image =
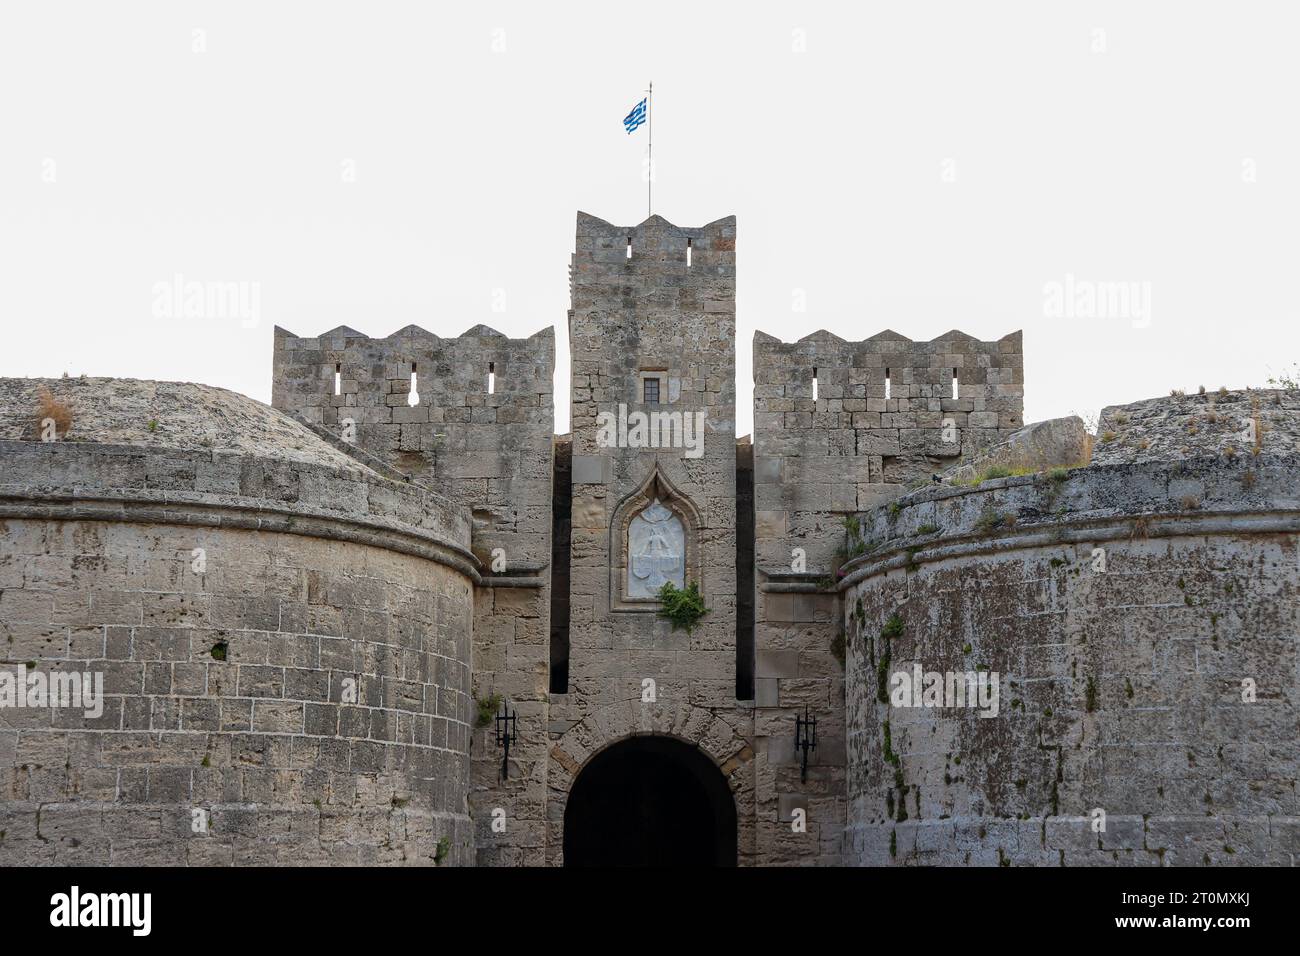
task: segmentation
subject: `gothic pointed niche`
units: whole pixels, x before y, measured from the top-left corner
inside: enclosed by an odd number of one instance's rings
[[[694,505],[673,487],[656,466],[640,487],[621,502],[611,523],[611,604],[617,610],[652,610],[658,607],[658,592],[666,582],[683,588],[692,580],[703,586],[697,558],[698,550],[697,538],[700,521]]]

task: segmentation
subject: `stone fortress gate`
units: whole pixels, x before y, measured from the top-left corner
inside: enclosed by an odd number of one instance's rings
[[[1076,419],[1024,426],[1021,333],[983,342],[957,331],[923,342],[885,331],[855,343],[818,330],[793,343],[755,333],[753,436],[735,436],[736,219],[683,229],[656,216],[626,228],[580,213],[570,271],[571,435],[553,435],[554,333],[514,340],[482,325],[449,339],[412,325],[378,339],[344,326],[311,338],[275,329],[271,407],[209,386],[110,379],[0,380],[0,672],[0,864],[900,865],[1293,863],[1300,844],[1296,787],[1299,399],[1294,391],[1205,393],[1106,409],[1096,441]],[[896,673],[999,680],[998,708],[897,703],[890,695]],[[53,687],[71,673],[102,676],[101,707],[15,706],[17,688]],[[707,611],[680,628],[662,615],[665,584]]]

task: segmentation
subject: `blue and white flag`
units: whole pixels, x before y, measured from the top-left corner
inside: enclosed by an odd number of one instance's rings
[[[633,109],[623,121],[628,134],[634,132],[637,128],[645,123],[647,118],[647,102],[644,98]]]

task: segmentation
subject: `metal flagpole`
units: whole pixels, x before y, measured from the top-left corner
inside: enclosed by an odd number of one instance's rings
[[[647,178],[648,184],[648,217],[652,215],[653,162],[652,152],[653,144],[653,131],[652,98],[653,85],[652,80],[649,85],[647,104],[648,144]]]

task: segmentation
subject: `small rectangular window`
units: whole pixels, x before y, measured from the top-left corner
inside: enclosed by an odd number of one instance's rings
[[[334,375],[334,395],[341,395],[341,362],[336,367]]]
[[[692,248],[693,244],[691,239],[688,238],[686,253],[686,263],[688,268],[690,268],[692,264]]]
[[[891,399],[891,383],[890,368],[885,368],[885,399]]]
[[[660,404],[660,381],[656,378],[646,378],[643,382],[643,400],[644,404]]]
[[[958,370],[954,367],[952,377],[952,398],[957,399],[959,395],[959,389]]]
[[[626,254],[626,258],[629,259],[632,257],[632,240],[629,236],[627,240]]]
[[[812,397],[814,401],[818,400],[819,389],[818,384],[818,371],[815,367],[813,370],[812,385]]]
[[[487,390],[488,394],[494,394],[495,388],[495,374],[494,363],[489,363],[489,367],[487,379]]]

